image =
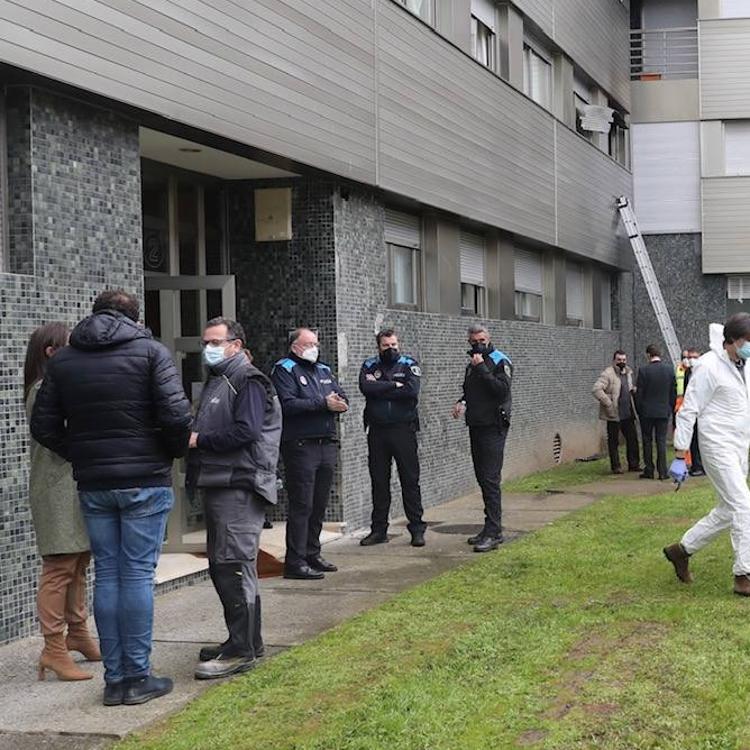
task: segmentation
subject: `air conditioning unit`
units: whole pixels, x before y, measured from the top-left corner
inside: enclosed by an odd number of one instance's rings
[[[609,133],[611,125],[613,121],[614,109],[605,106],[585,104],[580,110],[580,127],[585,130],[592,132],[605,133]]]
[[[742,302],[747,299],[750,299],[750,276],[727,276],[727,295],[728,299],[735,300]]]

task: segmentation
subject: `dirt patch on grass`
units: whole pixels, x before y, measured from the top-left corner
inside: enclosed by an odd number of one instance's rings
[[[516,747],[527,747],[535,745],[543,741],[549,733],[544,730],[530,730],[523,733],[516,739]]]

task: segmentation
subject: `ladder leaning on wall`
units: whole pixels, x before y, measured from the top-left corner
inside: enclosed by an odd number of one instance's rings
[[[644,241],[637,224],[634,212],[628,198],[621,195],[617,200],[617,206],[631,245],[663,338],[674,367],[678,365],[681,359],[681,348],[670,316],[665,302]]]

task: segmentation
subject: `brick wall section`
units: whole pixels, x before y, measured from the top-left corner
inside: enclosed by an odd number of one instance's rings
[[[422,491],[425,505],[434,505],[473,489],[475,485],[468,446],[468,430],[449,416],[451,405],[458,398],[466,360],[466,327],[473,320],[459,316],[387,310],[385,250],[383,234],[384,208],[373,193],[347,190],[334,196],[337,280],[336,297],[339,345],[339,376],[350,393],[356,392],[360,363],[375,351],[373,332],[387,322],[398,330],[403,351],[417,357],[423,369],[423,388],[420,402]],[[486,321],[496,345],[510,355],[515,365],[513,425],[507,445],[505,477],[553,464],[553,440],[556,432],[562,436],[563,460],[589,455],[601,449],[601,429],[590,390],[601,369],[611,361],[612,352],[620,345],[620,332],[551,327],[517,321]],[[357,397],[342,427],[341,469],[345,519],[351,530],[368,525],[371,503],[365,434],[362,429],[363,398]],[[628,296],[624,293],[619,314],[625,324],[630,317]],[[399,490],[394,478],[394,517],[402,514]]]
[[[696,346],[702,351],[706,351],[709,344],[708,325],[714,322],[723,323],[727,315],[726,276],[704,275],[701,270],[701,234],[645,235],[646,244],[681,346]],[[651,342],[660,345],[666,354],[666,349],[644,284],[637,269],[634,275],[634,306],[635,310],[634,339],[636,362],[642,365],[646,360],[645,349]]]
[[[142,296],[140,177],[138,127],[107,112],[37,90],[12,91],[13,116],[9,118],[10,192],[15,218],[28,229],[23,239],[33,238],[33,258],[16,246],[22,267],[35,273],[0,275],[0,433],[3,437],[0,453],[0,643],[36,632],[35,598],[38,560],[27,498],[27,428],[22,396],[22,372],[26,341],[33,328],[45,322],[60,319],[72,324],[86,314],[95,296],[105,287],[122,286]],[[31,201],[18,199],[31,186]],[[33,169],[33,182],[26,182],[29,168]]]

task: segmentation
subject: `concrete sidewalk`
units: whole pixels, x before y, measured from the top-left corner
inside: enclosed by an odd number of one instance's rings
[[[36,664],[42,641],[38,636],[0,647],[0,750],[89,750],[102,747],[179,709],[215,683],[193,680],[198,649],[203,644],[223,641],[226,635],[219,601],[209,581],[157,596],[155,617],[154,672],[175,679],[174,693],[142,706],[102,707],[102,665],[84,663],[84,668],[95,675],[93,680],[81,682],[36,681]],[[428,510],[424,516],[429,525],[426,548],[411,548],[404,521],[391,526],[389,544],[366,548],[359,547],[359,534],[328,542],[323,553],[341,569],[320,581],[308,582],[270,578],[262,581],[263,627],[268,657],[286,648],[298,645],[360,612],[372,608],[400,592],[477,557],[465,539],[481,529],[483,518],[481,497],[478,492]],[[563,492],[504,495],[504,524],[509,541],[541,527],[608,494],[643,495],[673,490],[667,482],[637,481],[634,475],[610,477]]]

